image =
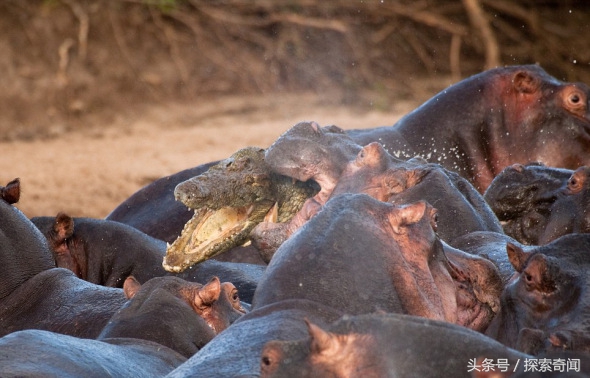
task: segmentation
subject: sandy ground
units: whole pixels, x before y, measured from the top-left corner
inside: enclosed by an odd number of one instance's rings
[[[325,106],[310,96],[294,96],[239,98],[228,98],[183,105],[162,105],[146,109],[134,117],[124,116],[109,125],[93,125],[80,130],[61,131],[56,126],[55,137],[43,140],[0,142],[2,154],[0,161],[0,186],[14,178],[21,177],[21,199],[17,206],[28,216],[55,215],[59,210],[74,216],[102,218],[137,190],[156,179],[193,166],[227,157],[240,148],[248,146],[267,147],[283,132],[299,121],[313,120],[322,125],[335,124],[346,129],[390,125],[418,105],[412,101],[398,102],[385,110],[361,110],[343,106]]]

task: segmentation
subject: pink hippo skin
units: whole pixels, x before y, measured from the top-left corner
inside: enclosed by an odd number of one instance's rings
[[[457,250],[441,242],[435,232],[437,212],[424,201],[402,206],[396,206],[376,200],[364,194],[344,194],[330,199],[323,209],[281,246],[271,261],[253,299],[253,309],[282,300],[299,298],[316,301],[350,314],[358,314],[379,310],[411,314],[460,324],[478,330],[484,330],[497,309],[502,286],[498,271],[490,261]],[[350,299],[351,293],[355,294],[355,300]]]
[[[463,80],[444,90],[398,121],[395,125],[371,129],[348,130],[347,134],[356,142],[363,145],[376,141],[381,143],[388,152],[397,157],[406,159],[418,156],[439,164],[469,180],[480,193],[484,192],[491,182],[505,167],[517,163],[541,162],[548,166],[575,169],[581,165],[590,165],[590,117],[589,106],[590,88],[582,83],[569,83],[560,81],[546,73],[541,67],[534,65],[503,67],[489,70]]]

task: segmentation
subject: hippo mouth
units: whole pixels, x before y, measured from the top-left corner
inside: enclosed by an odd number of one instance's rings
[[[203,208],[196,210],[194,215],[185,225],[180,235],[171,245],[167,245],[166,252],[163,262],[164,269],[170,272],[179,273],[192,266],[215,256],[233,247],[242,245],[248,241],[250,232],[257,224],[261,222],[273,206],[274,201],[260,201],[243,207],[225,207],[218,210]]]
[[[481,332],[485,331],[495,314],[490,304],[481,299],[466,285],[462,283],[456,283],[457,289],[456,294],[458,315],[456,324]]]
[[[499,310],[499,297],[502,289],[501,280],[488,280],[491,282],[482,282],[483,278],[478,276],[472,276],[470,271],[461,267],[459,261],[455,260],[454,262],[449,261],[449,272],[455,284],[457,309],[458,313],[457,320],[457,324],[482,332],[486,329],[494,316]]]

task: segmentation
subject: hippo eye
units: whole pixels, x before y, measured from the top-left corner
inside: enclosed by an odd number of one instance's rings
[[[271,359],[267,356],[263,356],[261,360],[262,364],[266,366],[270,366],[271,364]]]
[[[571,178],[569,184],[571,186],[576,186],[577,184],[577,180],[575,178]]]
[[[239,297],[238,292],[237,290],[234,290],[231,295],[231,297],[232,301],[236,302],[239,301]]]
[[[574,87],[569,89],[569,94],[568,92],[565,98],[565,106],[568,110],[583,117],[586,110],[586,97],[584,93],[579,89]]]
[[[568,189],[575,193],[580,191],[582,189],[583,185],[583,180],[578,180],[575,174],[568,180],[567,187]]]

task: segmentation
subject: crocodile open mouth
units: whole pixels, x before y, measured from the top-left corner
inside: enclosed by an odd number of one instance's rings
[[[205,208],[195,210],[195,214],[185,225],[180,235],[172,244],[167,246],[166,254],[162,263],[165,270],[178,273],[183,271],[192,265],[197,264],[233,247],[241,245],[248,241],[250,232],[255,226],[263,220],[265,216],[273,206],[274,201],[261,201],[242,207],[227,207],[216,210],[212,210]]]

